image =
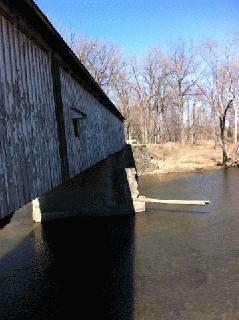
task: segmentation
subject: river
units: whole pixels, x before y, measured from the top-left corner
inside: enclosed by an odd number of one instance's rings
[[[94,218],[80,218],[57,221],[41,225],[33,223],[31,217],[24,211],[14,215],[12,222],[0,231],[0,319],[62,319],[159,320],[222,320],[239,319],[239,169],[232,169],[225,171],[191,174],[173,174],[157,176],[145,176],[140,178],[140,192],[146,196],[164,199],[194,199],[211,200],[211,205],[202,207],[148,204],[146,213],[133,216]]]

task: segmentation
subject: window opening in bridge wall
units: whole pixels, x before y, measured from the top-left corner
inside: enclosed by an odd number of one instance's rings
[[[87,117],[88,116],[84,113],[75,108],[72,108],[73,113],[73,117],[72,118],[74,131],[75,137],[80,137],[81,130],[82,126],[82,120],[86,119]]]

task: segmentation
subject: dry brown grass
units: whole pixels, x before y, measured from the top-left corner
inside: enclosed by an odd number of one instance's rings
[[[222,154],[221,147],[217,146],[214,150],[214,141],[201,141],[194,145],[188,144],[183,145],[174,143],[170,144],[163,144],[159,145],[151,144],[147,145],[148,149],[152,154],[154,158],[158,163],[160,168],[159,172],[174,172],[193,171],[197,171],[214,169],[219,168],[216,163],[222,161]],[[231,144],[228,148],[229,153],[232,149],[232,145]]]

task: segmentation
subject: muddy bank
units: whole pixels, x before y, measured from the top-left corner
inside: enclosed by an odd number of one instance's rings
[[[140,176],[150,174],[164,174],[169,173],[192,172],[199,172],[220,170],[221,166],[216,165],[221,161],[221,149],[219,146],[214,149],[214,143],[209,141],[210,142],[201,142],[194,145],[187,145],[189,144],[182,145],[174,143],[157,145],[153,144],[144,144],[132,145],[133,152],[138,174]]]

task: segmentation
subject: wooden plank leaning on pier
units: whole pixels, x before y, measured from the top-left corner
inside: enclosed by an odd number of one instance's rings
[[[210,204],[210,201],[206,200],[163,200],[159,199],[149,198],[142,196],[140,196],[138,200],[150,203],[168,204],[185,205],[199,205],[201,206],[205,205]]]

